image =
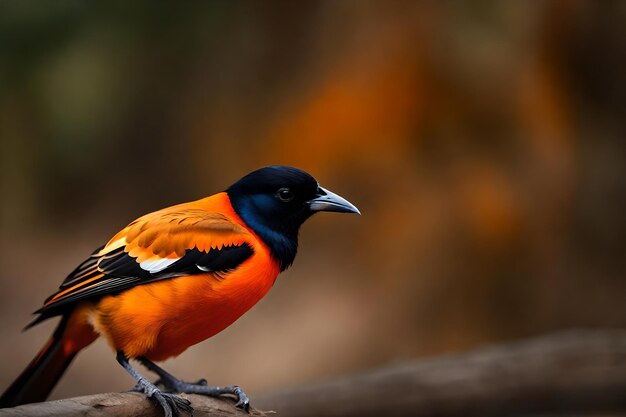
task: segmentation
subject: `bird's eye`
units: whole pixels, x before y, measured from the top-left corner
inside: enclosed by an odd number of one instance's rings
[[[294,196],[293,192],[288,188],[280,188],[277,193],[277,197],[283,202],[289,202],[293,200]]]

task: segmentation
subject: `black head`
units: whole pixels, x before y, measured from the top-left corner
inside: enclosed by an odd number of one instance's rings
[[[359,213],[358,209],[346,200],[335,194],[322,188],[312,176],[300,169],[284,166],[270,166],[255,171],[245,176],[226,190],[235,211],[263,240],[269,246],[273,256],[281,263],[281,270],[286,269],[294,260],[297,249],[297,239],[299,228],[310,216],[319,211],[330,211]]]

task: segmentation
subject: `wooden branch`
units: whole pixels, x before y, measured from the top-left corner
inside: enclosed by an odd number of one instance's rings
[[[438,359],[414,361],[375,371],[322,383],[281,391],[254,400],[255,405],[260,408],[277,410],[281,415],[290,417],[411,416],[521,416],[525,413],[592,412],[622,412],[626,417],[626,330],[608,330],[604,331],[572,331]]]
[[[138,417],[163,417],[162,412],[155,403],[147,399],[142,393],[105,393],[47,402],[23,405],[15,408],[0,409],[0,417]],[[216,399],[198,395],[189,395],[181,394],[181,396],[190,400],[194,409],[193,417],[238,417],[265,416],[266,414],[252,408],[250,415],[234,407],[235,401]]]
[[[585,413],[622,412],[626,417],[626,330],[608,330],[604,331],[573,331],[480,350],[466,354],[430,360],[415,361],[327,382],[290,389],[262,396],[252,396],[253,405],[262,409],[275,409],[279,416],[300,417],[401,416],[491,416],[521,415],[536,413]],[[137,393],[107,393],[0,410],[0,417],[50,416],[69,417],[88,416],[92,417],[127,416],[160,417],[161,413],[153,403]],[[233,407],[233,402],[193,395],[188,395],[197,416],[246,416]],[[264,416],[262,412],[254,410],[251,415]]]

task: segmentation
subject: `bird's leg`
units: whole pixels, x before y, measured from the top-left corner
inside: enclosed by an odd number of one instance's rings
[[[180,416],[180,411],[184,411],[191,415],[193,410],[188,401],[170,393],[163,393],[153,384],[137,372],[131,365],[128,359],[122,351],[118,351],[116,358],[117,360],[131,376],[135,379],[137,383],[133,389],[133,391],[143,392],[147,397],[155,399],[163,409],[165,417],[176,417]]]
[[[235,406],[249,412],[249,400],[247,396],[239,386],[230,386],[220,387],[208,386],[206,380],[202,379],[196,383],[188,383],[180,380],[151,361],[144,357],[139,357],[138,360],[149,370],[156,373],[160,378],[159,382],[166,388],[173,392],[193,394],[199,394],[214,397],[218,397],[224,395],[234,395],[237,399]]]

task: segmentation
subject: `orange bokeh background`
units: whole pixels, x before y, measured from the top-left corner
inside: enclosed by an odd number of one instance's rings
[[[229,329],[163,365],[173,373],[191,381],[205,376],[213,384],[241,384],[252,394],[387,364],[403,359],[432,356],[562,329],[626,326],[626,286],[624,260],[626,173],[623,114],[626,7],[623,2],[452,2],[375,1],[369,2],[266,2],[100,5],[88,7],[79,2],[50,3],[6,2],[0,6],[0,163],[1,205],[0,264],[0,387],[7,386],[43,344],[55,324],[51,322],[20,334],[30,315],[85,256],[134,218],[146,212],[220,191],[247,172],[268,164],[289,164],[310,171],[321,184],[353,201],[363,216],[319,215],[302,227],[299,257],[260,304]],[[81,354],[55,392],[55,398],[129,388],[132,382],[101,340]]]

